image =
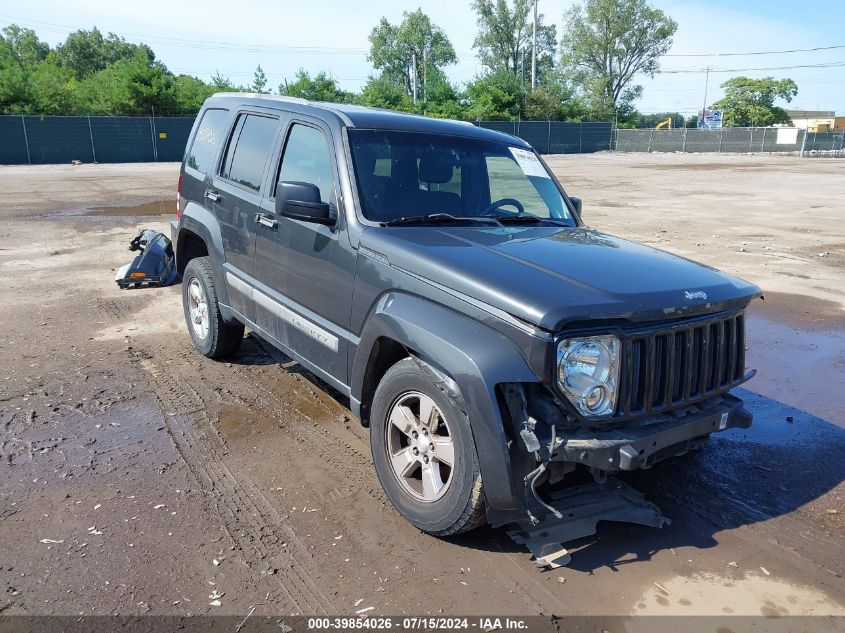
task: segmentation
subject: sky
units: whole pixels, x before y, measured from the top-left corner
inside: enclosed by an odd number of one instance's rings
[[[469,0],[370,0],[358,3],[340,0],[240,0],[147,0],[132,2],[117,0],[5,0],[0,6],[0,27],[13,23],[35,29],[41,38],[54,46],[73,30],[97,26],[103,32],[113,31],[131,41],[148,43],[171,72],[196,75],[207,81],[216,70],[239,84],[250,84],[256,64],[261,64],[274,91],[285,79],[292,80],[298,69],[329,72],[346,90],[358,90],[374,71],[367,60],[368,34],[383,16],[393,23],[401,22],[402,12],[421,8],[447,33],[460,61],[446,70],[450,78],[459,84],[471,81],[482,69],[472,48],[477,22]],[[779,0],[713,0],[705,1],[651,0],[680,24],[669,55],[661,59],[662,71],[682,71],[637,78],[645,93],[636,105],[642,113],[676,111],[691,115],[700,109],[705,99],[705,67],[711,67],[706,97],[708,105],[724,94],[718,85],[732,76],[791,78],[798,84],[798,96],[787,107],[791,109],[834,110],[845,115],[845,1],[829,0],[800,2]],[[539,0],[539,11],[562,32],[563,14],[575,0]],[[817,48],[841,46],[830,50],[774,54],[729,56],[723,54]],[[808,66],[840,62],[840,67],[719,72],[723,70]]]

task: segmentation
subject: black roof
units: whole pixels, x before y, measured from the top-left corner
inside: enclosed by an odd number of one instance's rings
[[[389,110],[373,108],[350,104],[310,101],[297,98],[255,93],[217,93],[207,100],[214,103],[223,101],[233,105],[247,104],[323,116],[327,113],[333,113],[340,124],[349,127],[368,129],[378,129],[423,132],[457,135],[497,141],[525,147],[530,147],[524,140],[508,134],[475,126],[469,122],[435,118]]]

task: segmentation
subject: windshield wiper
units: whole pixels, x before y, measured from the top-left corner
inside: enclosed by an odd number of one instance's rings
[[[490,225],[499,226],[498,220],[494,218],[490,218],[467,216],[457,216],[447,213],[432,213],[427,215],[402,217],[382,222],[382,226],[391,226],[413,224],[455,224],[464,223]]]
[[[525,213],[511,216],[497,216],[497,220],[503,224],[526,224],[549,223],[558,226],[571,226],[569,223],[561,219],[555,218],[545,218],[531,214]]]

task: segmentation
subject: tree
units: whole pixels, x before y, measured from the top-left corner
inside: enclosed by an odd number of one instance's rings
[[[506,0],[474,0],[472,6],[477,15],[478,34],[473,45],[478,51],[482,64],[492,71],[504,70],[527,76],[529,75],[522,63],[530,67],[533,45],[533,10],[534,0],[514,0],[510,3]],[[537,26],[537,65],[539,74],[553,65],[553,56],[557,45],[556,26],[543,24],[543,15],[538,13]]]
[[[402,85],[382,76],[370,78],[363,88],[359,100],[361,104],[365,106],[410,112],[415,112],[415,107],[406,89]]]
[[[55,51],[39,39],[34,31],[12,25],[3,29],[0,35],[0,113],[55,115],[81,114],[144,115],[153,113],[167,115],[195,115],[206,97],[220,87],[186,75],[174,77],[162,63],[157,61],[151,49],[143,44],[132,44],[113,34],[104,37],[97,29],[72,33]],[[235,89],[226,79],[227,89]]]
[[[789,103],[798,92],[797,84],[791,79],[776,80],[771,77],[756,79],[744,77],[734,77],[720,85],[725,91],[725,96],[713,104],[714,108],[723,110],[723,125],[729,127],[768,126],[781,123],[790,124],[791,120],[786,110],[773,104],[778,97]]]
[[[584,0],[584,5],[574,5],[564,16],[565,23],[561,44],[562,54],[561,61],[573,78],[580,83],[594,113],[601,117],[612,117],[620,110],[630,113],[633,109],[632,102],[641,95],[642,87],[631,83],[637,74],[652,76],[659,70],[659,58],[670,49],[678,24],[660,10],[652,7],[644,0]]]
[[[413,58],[416,57],[418,77],[422,77],[431,70],[440,69],[457,61],[457,57],[451,43],[441,28],[433,24],[430,19],[422,10],[411,12],[404,12],[402,22],[398,25],[391,25],[384,16],[378,25],[371,32],[369,39],[371,46],[368,58],[375,68],[382,71],[382,77],[403,88],[408,95],[413,94],[412,75]]]
[[[32,76],[38,66],[48,55],[49,45],[39,40],[34,31],[12,24],[2,29],[0,37],[0,113],[19,113],[30,112],[35,109],[34,102],[35,97]]]
[[[145,54],[140,51],[131,59],[122,59],[110,65],[105,69],[83,80],[75,94],[76,110],[81,113],[120,115],[150,115],[154,110],[157,115],[171,115],[178,112],[173,76],[159,63],[150,64]]]
[[[215,92],[227,92],[236,91],[239,89],[235,85],[229,78],[222,75],[219,71],[215,71],[211,78],[211,85]]]
[[[72,71],[78,80],[82,80],[96,73],[121,60],[130,60],[138,56],[144,57],[149,65],[155,61],[155,54],[148,45],[130,43],[113,33],[109,33],[105,38],[96,27],[89,31],[79,30],[68,35],[65,41],[56,48],[57,61]]]
[[[187,75],[179,75],[174,78],[174,89],[177,114],[181,115],[190,116],[196,115],[203,103],[208,97],[218,91],[216,86],[207,84],[201,80],[195,77]]]
[[[445,74],[440,69],[431,69],[428,74],[426,88],[424,94],[423,108],[422,112],[427,115],[439,118],[462,119],[464,115],[464,109],[460,97],[458,89],[451,84]]]
[[[350,100],[350,95],[344,91],[340,89],[335,79],[331,78],[324,70],[320,72],[312,78],[308,72],[301,68],[297,72],[295,81],[288,83],[287,81],[279,86],[279,94],[293,97],[297,97],[313,101],[340,102],[346,102]]]
[[[526,88],[519,78],[514,73],[504,69],[500,70],[479,78],[467,85],[465,94],[467,102],[466,113],[468,118],[472,119],[495,120],[515,120],[520,115],[526,95]]]
[[[558,120],[579,121],[589,118],[589,111],[583,100],[579,97],[569,77],[559,66],[551,69],[540,77],[539,86],[534,92],[539,94],[535,97],[529,95],[524,108],[523,118],[539,120]]]
[[[260,64],[258,64],[254,73],[253,81],[250,87],[250,90],[255,93],[267,93],[266,87],[268,82],[265,74]]]
[[[0,36],[11,57],[21,68],[34,69],[36,65],[46,59],[50,50],[48,44],[39,40],[35,31],[12,24],[2,29],[2,36]]]
[[[73,110],[73,98],[78,84],[72,72],[58,63],[55,57],[55,53],[51,52],[45,60],[37,65],[30,78],[30,86],[32,90],[33,101],[32,112],[42,115],[62,115],[67,114]]]

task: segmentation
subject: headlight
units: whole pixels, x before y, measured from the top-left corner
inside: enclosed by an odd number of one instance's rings
[[[557,346],[557,381],[560,388],[582,415],[589,417],[607,416],[614,412],[617,400],[620,362],[620,339],[610,335],[563,339]]]

